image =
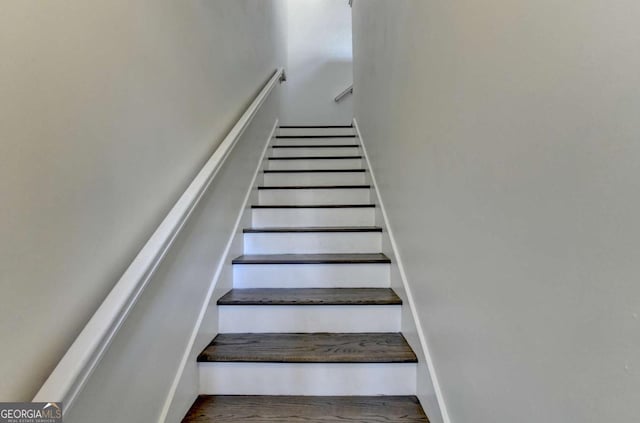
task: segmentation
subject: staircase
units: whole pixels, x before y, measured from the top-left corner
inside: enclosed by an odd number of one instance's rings
[[[200,396],[183,422],[428,422],[416,395],[417,357],[400,332],[402,300],[389,288],[390,260],[382,252],[382,228],[375,226],[375,211],[358,141],[351,126],[308,127],[302,126],[281,126],[270,148],[258,192],[258,204],[252,206],[252,227],[244,229],[244,255],[233,259],[233,289],[218,300],[219,334],[199,356]]]

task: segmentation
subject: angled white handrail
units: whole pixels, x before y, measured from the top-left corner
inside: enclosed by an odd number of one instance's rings
[[[284,81],[284,68],[279,68],[273,75],[206,163],[138,254],[70,347],[34,398],[34,402],[46,402],[63,401],[67,411],[96,367],[157,268],[225,160],[278,81]]]
[[[353,93],[353,85],[351,85],[335,97],[334,101],[336,102],[340,102],[343,99],[348,95]]]

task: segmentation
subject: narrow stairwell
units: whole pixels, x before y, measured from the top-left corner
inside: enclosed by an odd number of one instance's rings
[[[199,356],[200,396],[182,422],[429,422],[416,396],[417,357],[400,332],[402,301],[390,287],[390,260],[382,252],[382,229],[375,226],[375,205],[371,204],[371,187],[367,183],[359,142],[351,126],[281,126],[270,147],[258,192],[258,203],[252,206],[252,227],[244,229],[244,255],[233,259],[233,289],[218,300],[219,334]]]

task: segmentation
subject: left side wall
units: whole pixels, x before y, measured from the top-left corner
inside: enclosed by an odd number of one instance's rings
[[[281,0],[191,0],[178,2],[162,0],[92,2],[69,0],[62,2],[3,2],[0,20],[0,243],[0,401],[29,401],[170,208],[275,69],[285,63],[285,41],[281,21]]]

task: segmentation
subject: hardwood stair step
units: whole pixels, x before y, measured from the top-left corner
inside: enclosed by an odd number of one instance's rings
[[[370,189],[372,185],[362,184],[357,185],[310,185],[272,186],[258,186],[258,190],[292,190],[315,189]]]
[[[355,138],[356,136],[351,134],[347,135],[328,134],[326,135],[279,135],[274,138],[279,139],[296,139],[301,138],[299,139],[310,138]]]
[[[264,170],[263,173],[323,173],[362,173],[366,172],[366,169],[305,169],[295,170],[284,169],[282,170]]]
[[[297,129],[312,128],[310,129],[317,128],[325,129],[334,128],[342,128],[346,129],[349,128],[353,128],[353,125],[280,125],[279,128],[286,129]]]
[[[375,204],[337,204],[315,205],[291,205],[284,204],[280,205],[252,205],[251,208],[254,209],[262,209],[295,208],[351,208],[376,208]]]
[[[302,144],[297,145],[273,145],[272,148],[277,149],[285,149],[308,148],[320,148],[318,149],[327,148],[360,148],[360,146],[356,144],[328,144],[324,145]]]
[[[359,155],[354,156],[303,156],[281,157],[268,157],[268,160],[272,161],[277,160],[347,160],[362,159],[363,157]]]
[[[232,261],[232,264],[326,264],[363,264],[380,263],[382,264],[391,263],[391,260],[385,255],[381,253],[373,254],[280,254],[266,255],[262,254],[250,255],[243,255],[236,258]]]
[[[347,226],[335,227],[323,226],[321,227],[283,227],[247,228],[243,229],[243,233],[313,233],[317,232],[322,233],[332,233],[355,232],[382,232],[382,228],[375,226]]]
[[[244,333],[242,334],[219,334],[198,357],[198,362],[262,362],[285,363],[417,363],[417,357],[401,333]]]
[[[392,289],[388,288],[287,288],[282,289],[274,288],[254,288],[250,289],[232,289],[217,301],[218,305],[307,305],[317,306],[322,305],[401,305],[402,301]]]
[[[343,397],[299,396],[199,396],[182,423],[203,423],[207,422],[226,423],[272,423],[276,422],[339,423],[428,423],[428,419],[416,396],[353,396]]]

